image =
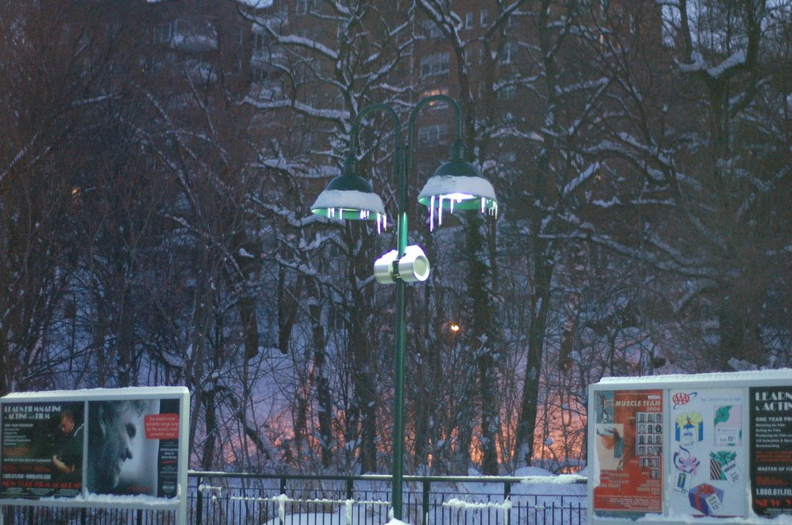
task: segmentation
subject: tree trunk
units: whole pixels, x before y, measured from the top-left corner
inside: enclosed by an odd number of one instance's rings
[[[354,386],[354,404],[353,415],[357,415],[356,429],[359,433],[361,473],[377,473],[377,408],[379,404],[376,376],[376,366],[372,350],[375,331],[368,324],[368,309],[365,305],[371,304],[370,298],[365,295],[366,290],[353,287],[350,314],[349,341],[352,358],[352,378]],[[371,271],[370,263],[365,250],[358,250],[350,261],[349,268],[349,283],[364,282],[369,276]],[[361,233],[355,231],[355,238]]]
[[[554,265],[547,263],[549,247],[546,242],[537,239],[537,243],[543,247],[538,250],[534,260],[534,267],[533,271],[535,292],[531,300],[531,321],[528,338],[528,351],[516,438],[515,462],[518,467],[531,465],[534,453],[534,436],[536,425],[542,356],[550,301],[550,287]]]
[[[496,442],[499,409],[496,398],[497,386],[494,355],[498,352],[493,330],[492,303],[488,293],[490,278],[489,266],[483,260],[486,254],[483,249],[483,242],[480,216],[474,215],[468,219],[466,230],[467,240],[466,250],[468,269],[468,294],[470,298],[471,334],[466,338],[476,350],[477,359],[478,391],[477,397],[480,403],[481,413],[480,443],[481,465],[484,475],[498,475],[498,465]]]
[[[313,332],[313,341],[314,351],[313,364],[318,410],[318,421],[320,438],[321,458],[322,465],[326,468],[331,466],[333,457],[332,446],[333,437],[332,432],[333,411],[332,396],[330,389],[330,383],[325,371],[326,357],[326,340],[324,326],[321,322],[321,309],[317,306],[311,306],[312,317],[314,321]]]
[[[546,208],[547,191],[546,186],[549,179],[549,152],[553,145],[553,140],[549,139],[539,157],[535,190],[536,200],[539,204],[539,209],[534,212],[531,219],[532,253],[529,254],[531,267],[529,273],[533,279],[533,294],[531,298],[530,323],[528,334],[528,350],[515,445],[515,466],[531,466],[534,453],[534,438],[536,423],[538,399],[544,343],[551,296],[551,286],[554,267],[554,247],[552,243],[541,236]]]
[[[203,393],[203,399],[204,397],[206,434],[204,445],[203,457],[201,459],[201,466],[203,470],[214,470],[213,460],[215,455],[217,434],[217,418],[215,402],[216,391],[214,389]]]

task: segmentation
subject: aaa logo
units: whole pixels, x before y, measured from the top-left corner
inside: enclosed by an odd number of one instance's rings
[[[672,399],[673,405],[674,403],[674,408],[685,405],[695,398],[697,396],[697,392],[688,393],[680,392],[673,395]]]

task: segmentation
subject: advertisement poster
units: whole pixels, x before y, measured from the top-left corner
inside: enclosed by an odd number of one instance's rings
[[[593,491],[594,513],[604,516],[621,516],[634,518],[649,513],[661,513],[663,501],[662,468],[664,424],[663,419],[663,390],[604,390],[596,392],[595,409],[595,436],[594,451],[599,469],[599,480]]]
[[[669,496],[671,513],[695,516],[730,517],[746,515],[747,459],[747,436],[743,428],[743,416],[747,406],[744,388],[712,388],[670,390],[670,407],[672,431],[671,448],[671,479],[674,487]]]
[[[167,498],[176,496],[176,466],[178,457],[178,433],[179,429],[178,400],[165,400],[152,399],[146,400],[88,401],[88,455],[86,463],[86,488],[89,493],[121,495],[144,495]]]
[[[141,397],[119,396],[88,396],[83,400],[33,400],[37,396],[8,396],[2,399],[0,429],[0,499],[37,500],[43,498],[89,498],[94,495],[135,496],[141,495],[159,498],[178,498],[181,466],[187,467],[180,457],[181,427],[180,409],[183,400],[169,396],[157,397],[149,394]]]
[[[749,393],[751,401],[750,417],[751,433],[751,470],[752,508],[757,515],[772,518],[779,515],[792,515],[792,386],[751,387]]]
[[[84,402],[29,402],[2,405],[2,461],[1,470],[2,485],[0,496],[13,498],[74,497],[81,493],[83,472]]]

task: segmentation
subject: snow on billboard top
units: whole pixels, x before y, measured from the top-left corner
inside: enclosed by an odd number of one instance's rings
[[[20,392],[7,394],[0,399],[0,403],[17,400],[53,398],[66,400],[100,398],[110,396],[114,398],[131,397],[158,397],[169,396],[173,397],[190,394],[186,387],[174,386],[176,387],[137,387],[115,388],[106,388],[63,390]]]
[[[693,380],[697,383],[748,382],[764,382],[787,381],[792,380],[792,369],[784,368],[784,369],[749,371],[694,374],[675,374],[633,377],[604,377],[595,385],[633,385],[637,386],[662,384],[667,386],[675,383],[690,384]]]

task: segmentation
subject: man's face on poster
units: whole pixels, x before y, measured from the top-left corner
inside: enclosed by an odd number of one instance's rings
[[[61,432],[64,434],[69,434],[74,428],[74,421],[71,417],[67,416],[62,416],[60,419],[60,423],[59,427]]]
[[[131,403],[120,414],[109,414],[101,422],[103,439],[99,460],[98,485],[111,490],[118,484],[123,463],[127,460],[132,458],[132,445],[138,433],[138,426],[141,417]]]

